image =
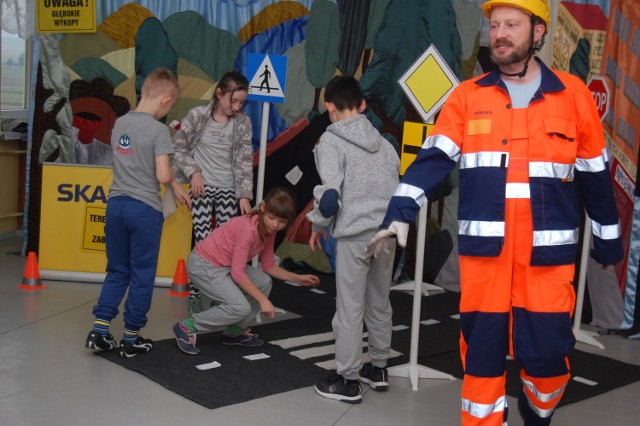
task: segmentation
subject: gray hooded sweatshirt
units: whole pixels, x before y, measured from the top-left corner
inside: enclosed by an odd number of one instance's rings
[[[364,115],[359,114],[353,117],[331,124],[322,135],[319,142],[314,149],[315,161],[322,183],[314,188],[314,209],[307,214],[307,218],[312,222],[312,230],[318,231],[332,223],[332,235],[336,238],[346,238],[360,240],[369,240],[378,229],[385,215],[388,203],[399,182],[399,157],[390,143],[375,129]]]

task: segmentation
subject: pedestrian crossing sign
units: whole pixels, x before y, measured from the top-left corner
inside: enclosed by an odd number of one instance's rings
[[[287,61],[287,56],[249,53],[247,59],[247,76],[250,76],[249,89],[247,99],[257,101],[280,103],[284,103],[286,81]]]

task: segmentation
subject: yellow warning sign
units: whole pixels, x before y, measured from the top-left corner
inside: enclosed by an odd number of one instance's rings
[[[83,245],[83,249],[88,250],[93,250],[106,251],[105,240],[106,207],[87,206],[85,211]]]
[[[36,13],[37,23],[37,32],[42,33],[96,33],[96,0],[38,0]]]
[[[457,78],[437,50],[432,44],[414,63],[403,75],[398,81],[403,90],[425,122],[427,122],[439,111],[449,95],[459,83]]]
[[[435,125],[410,122],[404,122],[403,137],[402,141],[401,154],[400,175],[404,175],[406,170],[415,159],[419,152],[427,136]]]

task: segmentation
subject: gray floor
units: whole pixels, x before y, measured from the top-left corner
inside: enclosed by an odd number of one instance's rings
[[[412,390],[408,378],[391,377],[390,390],[385,393],[371,392],[365,384],[363,403],[354,406],[321,398],[310,387],[215,410],[210,410],[188,400],[139,375],[94,355],[83,347],[85,337],[92,324],[91,311],[100,291],[100,285],[45,280],[46,288],[35,292],[18,289],[24,270],[25,258],[9,253],[21,249],[21,238],[0,240],[0,424],[4,426],[42,425],[55,426],[134,424],[139,425],[179,425],[194,424],[279,426],[286,425],[352,426],[359,425],[432,425],[443,426],[459,424],[459,396],[461,381],[420,379],[417,391]],[[555,415],[553,424],[589,426],[638,424],[640,393],[640,381],[591,399],[560,408]],[[184,317],[187,309],[185,300],[168,296],[167,289],[157,288],[155,292],[149,323],[143,331],[146,338],[161,339],[172,337],[170,327],[175,321]],[[598,338],[606,347],[605,351],[579,343],[579,348],[640,365],[640,342],[627,340],[617,336],[602,336]],[[111,328],[117,338],[122,329],[122,322],[116,319]],[[513,426],[523,425],[515,412],[508,423]],[[515,400],[509,399],[509,404],[515,408]]]

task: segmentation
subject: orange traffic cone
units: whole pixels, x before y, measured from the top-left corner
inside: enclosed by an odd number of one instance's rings
[[[39,290],[45,287],[42,283],[37,262],[37,258],[35,252],[29,252],[27,257],[27,261],[25,266],[22,283],[18,286],[25,290]]]
[[[177,297],[189,297],[189,283],[186,271],[186,268],[184,259],[179,259],[174,276],[172,285],[171,289],[168,293],[169,295]]]

